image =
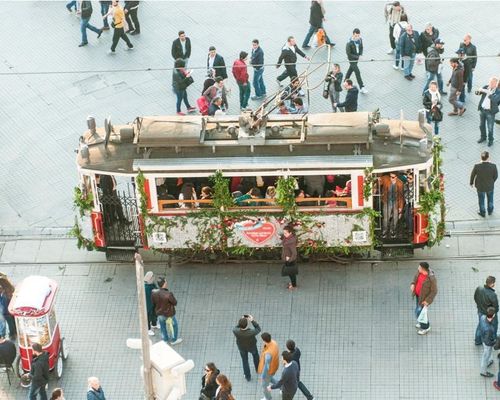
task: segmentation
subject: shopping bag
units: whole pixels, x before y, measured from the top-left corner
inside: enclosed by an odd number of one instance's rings
[[[417,319],[417,322],[421,324],[428,324],[428,307],[426,306],[424,306],[421,311]]]
[[[173,338],[174,336],[174,334],[173,319],[170,317],[166,319],[166,325],[167,333],[170,338]]]

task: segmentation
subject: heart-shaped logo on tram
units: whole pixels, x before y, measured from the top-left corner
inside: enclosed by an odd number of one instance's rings
[[[276,229],[275,225],[269,222],[266,222],[252,230],[245,230],[241,233],[249,240],[255,244],[260,244],[264,243],[270,239],[276,233]]]

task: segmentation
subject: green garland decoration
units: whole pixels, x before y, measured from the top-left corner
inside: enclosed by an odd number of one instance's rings
[[[71,237],[75,237],[77,240],[77,245],[78,249],[82,249],[83,248],[87,250],[88,251],[96,250],[97,248],[93,240],[85,238],[83,235],[81,227],[78,221],[78,219],[75,215],[75,220],[74,225],[68,234]]]
[[[80,217],[82,217],[89,212],[91,212],[94,204],[92,192],[83,191],[80,187],[76,186],[74,189],[73,210],[78,209]]]
[[[369,199],[373,192],[373,185],[377,179],[373,174],[374,167],[366,167],[364,171],[363,197],[366,202]]]
[[[285,177],[279,176],[276,186],[276,197],[275,195],[276,204],[282,208],[285,215],[293,216],[297,214],[297,205],[295,199],[295,189],[297,184],[296,179],[292,176]]]

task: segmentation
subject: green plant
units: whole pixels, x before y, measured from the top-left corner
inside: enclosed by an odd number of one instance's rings
[[[292,176],[285,177],[279,176],[276,187],[276,203],[282,208],[285,215],[295,215],[297,207],[295,197],[296,179]]]
[[[209,179],[212,184],[213,188],[213,206],[217,209],[223,211],[229,208],[234,205],[233,199],[229,190],[229,179],[223,177],[222,171],[218,170]]]
[[[366,167],[364,171],[363,197],[366,202],[370,197],[372,195],[373,189],[373,185],[375,182],[377,178],[373,175],[373,167]]]
[[[138,190],[139,196],[139,211],[143,218],[146,218],[148,214],[147,203],[147,194],[145,190],[145,183],[146,181],[143,173],[139,169],[139,172],[136,178],[137,192]]]
[[[94,205],[94,201],[93,196],[91,191],[83,190],[78,186],[74,188],[74,198],[73,202],[74,206],[73,209],[78,209],[80,217],[82,217],[88,212],[92,211]]]
[[[78,219],[75,215],[75,220],[73,228],[69,231],[68,235],[71,237],[75,237],[77,240],[77,245],[78,249],[80,249],[84,248],[88,251],[91,251],[96,249],[97,247],[95,245],[93,240],[84,237],[82,231],[81,227],[78,221]]]

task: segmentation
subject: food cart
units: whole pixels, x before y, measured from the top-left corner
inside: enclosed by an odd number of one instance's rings
[[[9,307],[10,313],[15,317],[18,333],[19,355],[16,364],[16,373],[20,377],[31,369],[32,355],[32,343],[39,343],[45,352],[49,353],[49,370],[54,370],[58,379],[62,376],[63,368],[63,360],[67,359],[68,355],[64,340],[61,334],[59,324],[56,318],[54,305],[58,288],[57,282],[46,277],[38,276],[29,276],[17,285]],[[23,386],[30,383],[22,381]]]

